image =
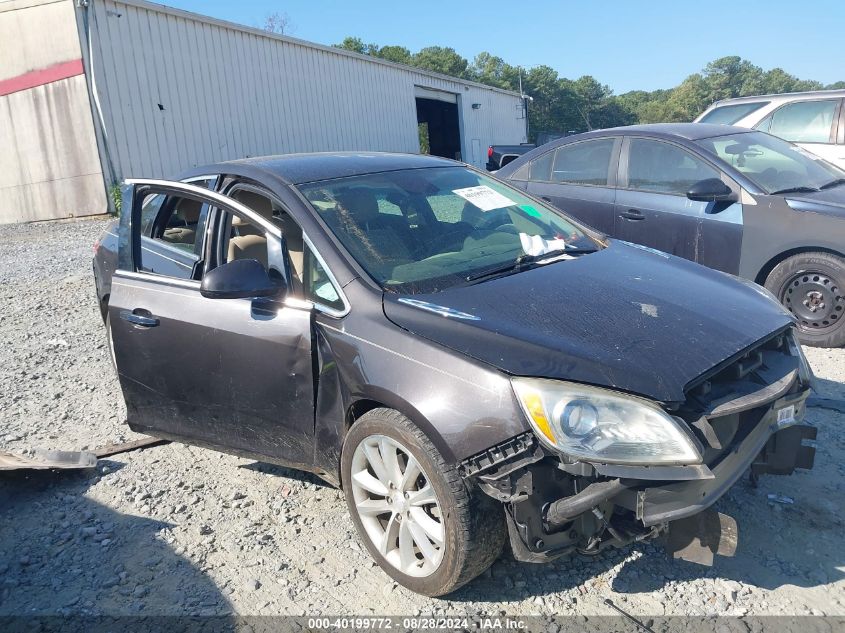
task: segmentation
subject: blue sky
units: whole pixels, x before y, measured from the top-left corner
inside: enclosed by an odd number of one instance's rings
[[[766,69],[779,66],[801,78],[830,83],[845,79],[845,38],[841,33],[845,18],[845,0],[782,1],[662,0],[583,2],[510,0],[413,2],[370,0],[331,2],[316,0],[165,0],[164,4],[252,26],[260,26],[268,14],[279,11],[289,15],[295,37],[324,44],[336,44],[349,34],[380,45],[399,44],[414,52],[427,45],[451,46],[468,59],[485,50],[524,67],[545,63],[570,79],[589,73],[618,93],[634,89],[670,88],[717,57],[737,54]]]

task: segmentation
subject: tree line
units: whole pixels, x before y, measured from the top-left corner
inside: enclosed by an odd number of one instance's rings
[[[587,74],[575,80],[562,77],[551,67],[544,65],[521,69],[488,52],[480,53],[470,62],[450,47],[431,46],[414,53],[404,46],[368,44],[356,37],[347,37],[335,47],[509,90],[518,91],[521,79],[523,92],[534,100],[529,103],[531,137],[541,130],[571,132],[642,123],[691,121],[713,102],[722,99],[741,96],[825,89],[845,88],[845,81],[824,85],[817,81],[800,79],[779,68],[765,70],[738,56],[723,57],[708,63],[702,71],[690,75],[674,88],[649,91],[636,90],[617,95],[606,85]]]

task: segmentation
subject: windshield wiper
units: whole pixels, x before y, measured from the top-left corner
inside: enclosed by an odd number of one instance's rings
[[[576,248],[557,249],[537,255],[522,254],[511,262],[474,273],[465,277],[466,281],[475,281],[494,276],[520,271],[529,265],[541,263],[545,260],[552,259],[564,255],[576,253],[581,254],[593,252],[597,249],[591,248]]]
[[[774,191],[770,192],[770,195],[774,195],[790,193],[796,193],[803,192],[807,193],[812,192],[818,192],[819,189],[807,186],[795,186]]]
[[[822,185],[818,190],[824,190],[832,188],[840,185],[845,184],[845,178],[839,178]]]

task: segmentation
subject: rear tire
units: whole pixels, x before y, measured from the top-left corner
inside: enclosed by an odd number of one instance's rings
[[[407,418],[395,410],[380,408],[368,412],[353,424],[344,441],[341,463],[341,477],[349,511],[361,540],[384,571],[399,583],[411,590],[429,596],[438,596],[450,593],[485,571],[501,554],[506,535],[503,511],[500,504],[478,490],[467,486],[454,466],[448,464],[426,435]],[[411,470],[411,459],[418,465],[419,474],[410,486],[394,481],[387,471],[398,473],[403,481]],[[379,478],[380,458],[393,453],[398,450],[398,468],[385,468]],[[426,491],[430,501],[425,506],[425,516],[420,515],[421,508],[408,506],[419,491]],[[440,530],[442,544],[438,545],[437,538],[420,540],[421,525],[429,533]],[[407,529],[405,545],[404,553],[401,529]],[[370,509],[376,506],[384,511],[375,516]],[[389,479],[389,485],[379,486],[379,481]],[[381,465],[389,465],[390,459],[382,459]],[[381,551],[375,540],[386,534],[380,542]]]
[[[765,285],[797,319],[799,324],[798,339],[805,345],[819,347],[838,347],[845,344],[845,259],[829,253],[811,252],[791,256],[776,265],[766,279]]]

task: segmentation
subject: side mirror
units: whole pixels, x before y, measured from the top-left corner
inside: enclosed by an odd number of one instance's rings
[[[261,263],[254,259],[233,260],[206,273],[201,283],[200,292],[203,297],[217,299],[253,298],[264,297],[278,297],[284,294],[287,289],[284,281],[271,278],[267,271]]]
[[[692,185],[687,193],[687,198],[694,201],[713,202],[736,201],[737,197],[728,185],[718,178],[709,178],[700,181]]]

